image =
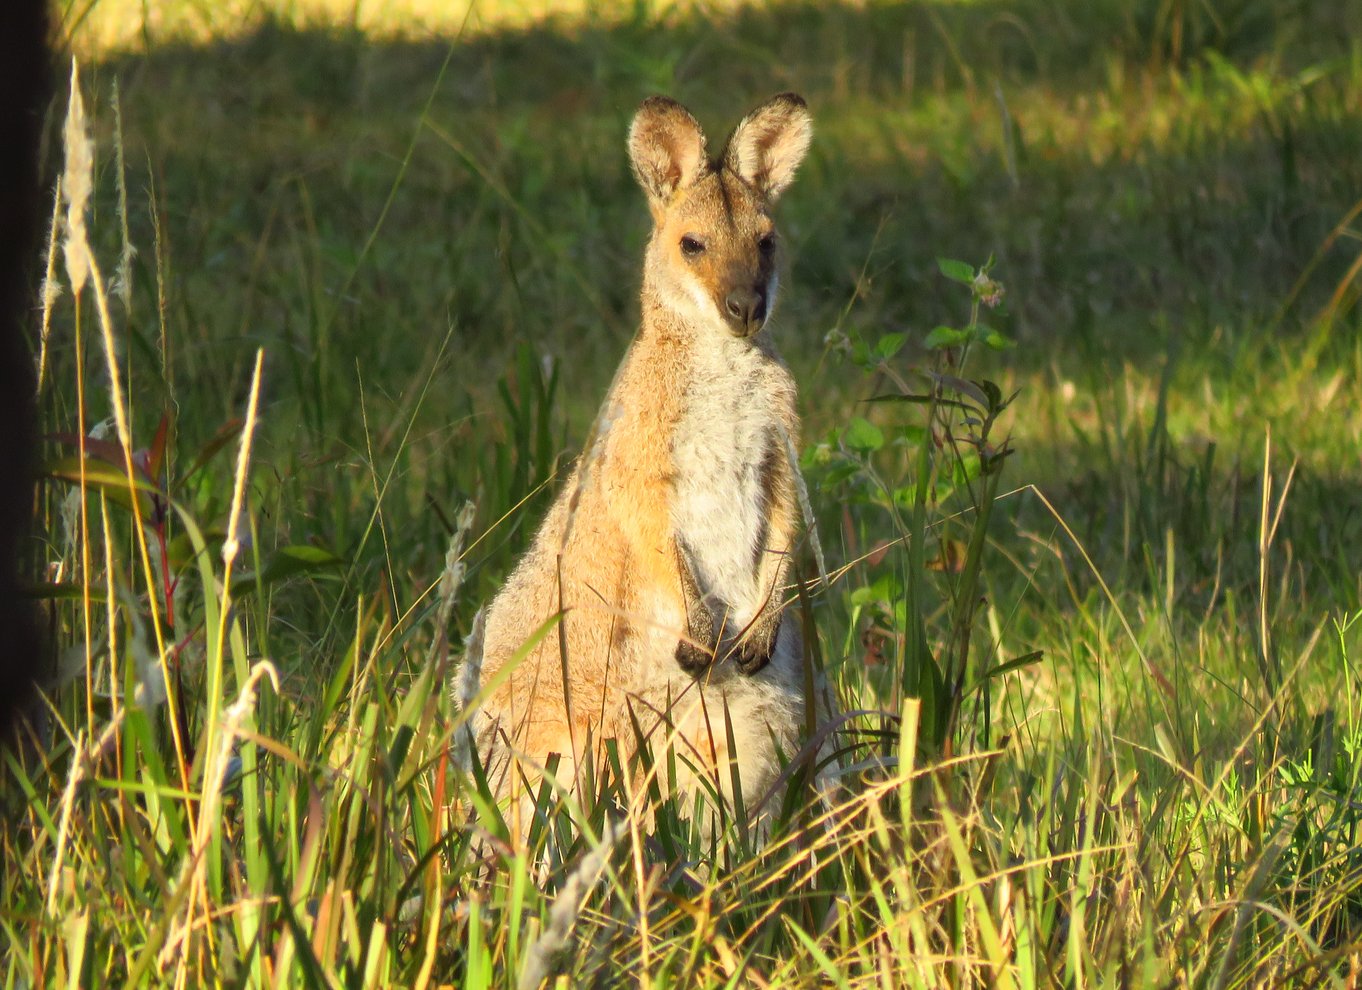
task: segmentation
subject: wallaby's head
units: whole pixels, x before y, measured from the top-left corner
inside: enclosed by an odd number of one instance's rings
[[[704,134],[694,117],[682,105],[664,97],[652,97],[641,106],[630,129],[629,148],[633,171],[647,194],[655,225],[645,264],[644,286],[657,294],[666,306],[702,326],[720,325],[739,338],[754,335],[764,326],[776,301],[779,242],[768,209],[791,181],[808,148],[812,130],[811,119],[802,97],[781,93],[741,120],[718,158],[709,158]]]

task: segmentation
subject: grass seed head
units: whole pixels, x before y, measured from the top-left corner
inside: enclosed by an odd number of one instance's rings
[[[69,105],[64,127],[65,163],[61,181],[67,208],[63,247],[67,271],[73,293],[78,295],[89,277],[89,249],[85,218],[93,185],[93,142],[89,135],[79,83],[78,69],[74,59],[71,68]]]
[[[466,774],[471,774],[475,748],[475,742],[472,724],[473,707],[480,686],[482,665],[485,607],[476,612],[466,644],[466,651],[455,682],[455,698],[456,712],[465,716],[465,722],[456,733],[452,745],[454,764]]]
[[[580,914],[582,902],[597,880],[617,842],[626,831],[623,820],[606,822],[600,842],[582,858],[575,869],[567,876],[548,913],[548,923],[529,950],[517,984],[518,990],[536,990],[549,975],[556,959],[566,948],[574,922]]]

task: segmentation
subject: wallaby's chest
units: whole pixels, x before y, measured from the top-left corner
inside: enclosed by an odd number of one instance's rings
[[[729,611],[729,626],[744,625],[759,611],[765,592],[756,580],[768,533],[771,460],[784,449],[779,430],[781,403],[787,400],[781,387],[784,371],[768,356],[749,348],[733,347],[729,353],[698,367],[688,387],[672,444],[676,483],[672,515],[677,534],[702,592],[717,612]]]

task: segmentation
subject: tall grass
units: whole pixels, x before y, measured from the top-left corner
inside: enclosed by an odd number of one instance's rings
[[[381,88],[383,48],[272,29],[191,72],[172,49],[73,76],[41,317],[47,468],[37,496],[52,672],[26,738],[5,754],[0,970],[6,985],[453,986],[1351,986],[1362,936],[1359,643],[1357,468],[1362,404],[1348,154],[1359,62],[1308,60],[1284,5],[1259,7],[1161,4],[1018,13],[1054,39],[997,46],[1007,15],[843,11],[732,15],[755,50],[780,31],[793,48],[822,43],[806,71],[828,103],[819,152],[785,209],[796,265],[779,328],[805,394],[804,471],[825,560],[792,595],[811,651],[848,720],[831,728],[846,791],[829,807],[795,793],[760,846],[737,819],[711,837],[671,798],[642,814],[625,752],[576,795],[541,792],[524,854],[460,745],[469,699],[451,671],[474,640],[475,611],[524,543],[584,428],[631,320],[627,279],[643,206],[629,193],[617,133],[587,111],[563,111],[572,127],[542,127],[529,80],[522,103],[450,117],[448,81],[512,93],[516,58],[583,60],[624,108],[654,75],[699,88],[702,107],[732,97],[691,82],[680,54],[732,43],[678,16],[665,46],[637,26],[583,28],[574,49],[548,35],[510,34],[479,83],[466,48],[422,63],[419,93],[377,89],[400,111],[345,113],[316,82],[308,113],[205,155],[185,143],[226,96],[235,58],[295,80],[279,59]],[[1045,91],[1061,74],[1034,68],[1117,26],[1124,52],[1094,49],[1097,111]],[[153,101],[139,70],[189,86],[178,102]],[[887,103],[889,78],[916,88],[918,110]],[[284,160],[252,202],[240,176]],[[960,135],[1007,119],[1008,147]],[[1058,155],[1088,157],[1096,176],[1055,167]],[[849,28],[879,27],[862,62]],[[377,170],[364,142],[392,149],[391,168]],[[881,52],[892,21],[898,62]]]

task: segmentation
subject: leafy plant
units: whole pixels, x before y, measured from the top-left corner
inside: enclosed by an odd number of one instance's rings
[[[990,743],[990,680],[1039,659],[1039,652],[1003,662],[972,648],[990,522],[1006,458],[1014,452],[1009,439],[995,437],[1000,418],[1015,399],[990,380],[963,377],[972,347],[979,345],[996,350],[1011,348],[1012,342],[980,319],[985,310],[999,311],[1005,289],[992,276],[992,261],[978,268],[945,258],[937,262],[942,275],[970,291],[970,313],[962,327],[936,326],[920,343],[930,363],[922,368],[901,372],[895,361],[907,342],[907,333],[882,334],[874,343],[830,339],[880,385],[887,382],[896,390],[869,397],[871,405],[919,410],[921,421],[893,424],[897,458],[876,458],[886,447],[885,430],[862,417],[852,418],[847,427],[810,451],[805,464],[817,471],[824,486],[848,486],[861,503],[886,512],[903,555],[900,569],[883,574],[874,585],[852,592],[853,608],[878,600],[886,605],[889,633],[899,645],[900,683],[907,696],[921,700],[921,737],[931,753],[948,755],[961,745],[959,716],[964,705],[977,699],[974,734],[985,749]],[[886,461],[903,474],[887,474]],[[936,614],[944,627],[930,628]]]

